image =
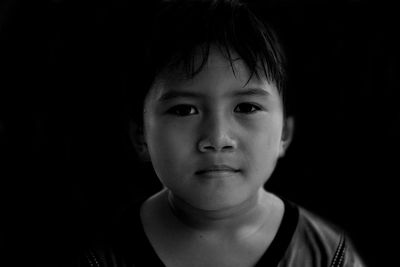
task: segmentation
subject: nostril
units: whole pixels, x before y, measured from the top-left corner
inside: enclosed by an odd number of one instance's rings
[[[210,145],[206,146],[205,145],[204,149],[209,150],[215,150],[215,147],[214,147]]]
[[[215,148],[210,141],[206,139],[203,139],[199,141],[197,146],[199,151],[204,152],[211,151],[215,150]]]
[[[232,150],[234,147],[231,145],[225,145],[227,146],[223,146],[222,149],[223,150]]]
[[[235,146],[233,145],[225,145],[221,146],[217,145],[214,145],[209,142],[205,141],[201,141],[200,143],[199,141],[198,147],[199,151],[204,152],[211,152],[226,151],[230,151],[234,150]]]
[[[210,145],[204,145],[200,143],[199,144],[199,149],[201,152],[214,151],[217,149],[214,146]]]
[[[216,152],[227,151],[231,151],[235,149],[237,145],[237,141],[233,138],[232,137],[225,134],[219,134],[217,135],[209,135],[204,138],[200,139],[197,145],[198,145],[198,150],[202,152]]]

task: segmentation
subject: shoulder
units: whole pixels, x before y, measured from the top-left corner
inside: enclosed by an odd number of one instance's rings
[[[81,255],[79,263],[79,267],[123,267],[127,266],[117,254],[111,246],[103,245],[101,246],[97,246],[86,249]]]
[[[297,242],[303,242],[307,244],[310,249],[316,249],[321,250],[328,252],[334,250],[339,243],[344,233],[336,226],[315,214],[303,208],[299,207],[299,218],[298,223],[294,237]]]
[[[142,243],[141,236],[141,223],[139,219],[139,214],[141,203],[135,203],[130,206],[112,226],[109,227],[112,229],[107,229],[104,238],[98,241],[93,241],[93,244],[89,246],[80,254],[79,263],[78,267],[122,267],[133,266],[130,258],[137,254],[137,248],[136,244]]]
[[[132,266],[130,254],[136,254],[135,247],[128,243],[125,239],[118,237],[119,238],[115,237],[99,242],[86,248],[81,254],[79,260],[79,267],[123,267]],[[136,244],[135,237],[128,233],[127,234],[133,244]]]
[[[355,266],[364,266],[354,249],[349,239],[343,230],[317,215],[301,207],[298,207],[298,222],[289,247],[286,253],[283,261],[284,263],[295,262],[297,266]],[[279,266],[293,266],[289,264],[283,264]]]

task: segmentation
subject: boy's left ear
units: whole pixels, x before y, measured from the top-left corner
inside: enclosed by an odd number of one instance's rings
[[[280,148],[279,157],[283,157],[292,141],[294,132],[294,119],[291,115],[284,120],[284,124],[282,134]]]

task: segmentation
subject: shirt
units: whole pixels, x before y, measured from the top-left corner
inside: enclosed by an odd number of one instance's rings
[[[258,267],[269,267],[273,266],[280,267],[363,267],[364,265],[343,231],[303,208],[287,200],[283,199],[285,209],[281,223],[275,236],[272,242],[255,266]],[[81,262],[81,266],[100,267],[139,267],[144,266],[161,267],[165,266],[153,248],[144,231],[140,217],[140,204],[134,209],[124,215],[116,235],[111,238],[109,243],[88,250]]]

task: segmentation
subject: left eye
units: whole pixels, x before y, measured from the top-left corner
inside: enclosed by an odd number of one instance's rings
[[[242,104],[238,104],[235,108],[234,111],[240,113],[253,113],[261,110],[262,109],[258,106],[253,104],[247,103],[240,103]]]

